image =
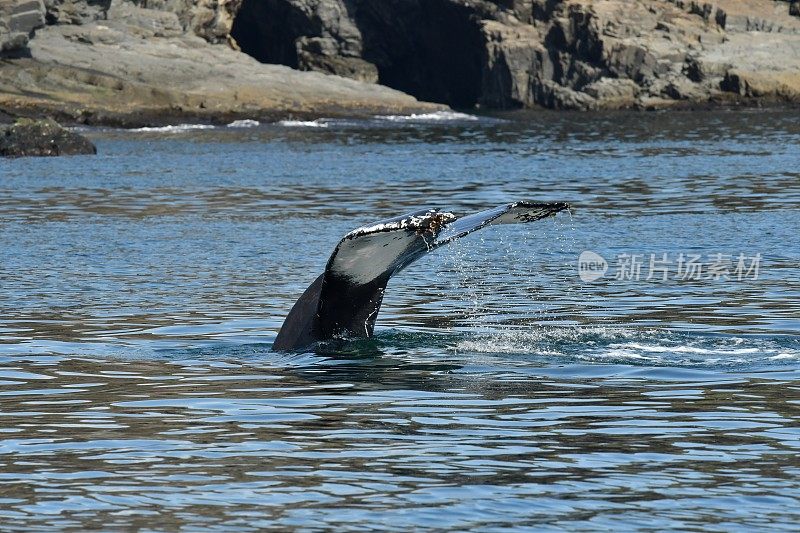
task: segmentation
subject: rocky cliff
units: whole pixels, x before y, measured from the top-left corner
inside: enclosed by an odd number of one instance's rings
[[[244,51],[263,61],[379,82],[425,99],[462,107],[477,105],[492,108],[534,107],[591,109],[637,106],[668,106],[677,103],[739,102],[751,100],[800,101],[800,3],[769,0],[719,0],[709,3],[681,0],[243,0],[232,32]]]
[[[712,3],[673,0],[0,0],[0,110],[10,114],[49,114],[87,122],[148,123],[183,117],[222,119],[242,117],[407,112],[437,108],[416,99],[460,107],[512,108],[541,106],[560,109],[653,108],[681,105],[800,103],[800,3],[771,0],[716,0]]]
[[[161,124],[192,120],[221,122],[242,118],[273,119],[289,117],[347,116],[429,111],[441,108],[384,86],[313,72],[305,72],[278,65],[266,65],[241,52],[229,35],[241,0],[32,0],[0,0],[0,116],[49,116],[63,121],[130,126]]]

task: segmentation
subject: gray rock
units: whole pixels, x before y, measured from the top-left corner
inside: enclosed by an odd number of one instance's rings
[[[184,30],[193,33],[211,43],[224,43],[231,31],[235,15],[239,11],[242,0],[142,0],[141,5],[146,8],[174,13],[176,14]]]
[[[338,47],[333,39],[321,37],[302,37],[296,41],[297,51],[298,67],[303,70],[313,70],[346,77],[370,83],[376,83],[378,79],[378,71],[374,64],[368,62],[357,56],[348,56],[340,55]]]
[[[601,79],[588,85],[583,88],[583,92],[601,102],[604,107],[609,108],[625,108],[634,106],[639,92],[640,88],[636,83],[629,79],[605,78]]]
[[[26,116],[36,112],[71,121],[132,127],[194,121],[226,123],[236,119],[274,120],[291,117],[312,118],[323,116],[370,116],[376,114],[404,114],[436,111],[444,107],[417,101],[412,97],[389,88],[316,72],[304,72],[277,65],[264,65],[224,44],[212,44],[190,33],[174,37],[142,37],[137,26],[110,19],[77,26],[52,25],[39,30],[29,46],[33,57],[0,62],[0,110]]]
[[[735,84],[721,83],[729,69],[738,68],[751,72],[768,72],[764,80],[780,79],[782,84],[793,83],[793,77],[782,75],[800,69],[800,56],[796,55],[795,35],[800,34],[800,21],[788,15],[790,5],[770,0],[717,0],[713,2],[682,0],[351,0],[242,0],[242,11],[233,29],[244,51],[263,61],[370,80],[377,76],[380,82],[420,97],[457,106],[507,108],[541,106],[561,108],[613,108],[626,105],[652,105],[669,100],[684,102],[706,102],[735,97],[755,98],[764,91],[724,92]],[[771,47],[779,61],[768,59],[764,68],[754,68],[746,54],[726,44],[744,37],[755,50],[772,39],[776,35],[784,46]],[[627,81],[615,88],[605,79],[627,80],[637,86],[634,92]],[[776,87],[768,94],[793,95],[794,91]],[[375,65],[375,70],[356,59]]]
[[[37,11],[24,11],[26,12],[16,13],[9,19],[9,29],[12,33],[16,32],[21,33],[28,33],[34,29],[44,25],[44,19],[41,12]]]
[[[375,83],[378,79],[378,69],[363,57],[363,37],[348,6],[354,4],[347,0],[265,0],[261,2],[244,2],[231,34],[241,46],[262,62],[283,64],[303,70],[314,70]]]
[[[36,121],[23,119],[10,126],[0,126],[0,157],[52,156],[90,154],[96,154],[96,147],[86,138],[74,132],[65,129],[52,120],[44,120]]]
[[[185,31],[177,13],[169,11],[165,11],[139,7],[129,2],[114,0],[107,12],[107,19],[101,27],[114,29],[125,34],[137,36],[141,38],[172,37],[178,37],[183,35]]]
[[[800,19],[789,14],[797,11],[798,0],[716,0],[709,2],[682,0],[45,0],[47,26],[28,44],[29,34],[42,20],[41,0],[0,0],[0,48],[6,56],[31,54],[34,61],[0,64],[0,107],[45,106],[71,116],[135,116],[154,112],[206,116],[254,112],[265,113],[314,113],[322,109],[419,109],[426,106],[397,92],[362,84],[344,85],[340,77],[384,85],[426,100],[458,107],[514,108],[539,106],[569,109],[597,109],[627,107],[661,107],[672,103],[800,101]],[[256,64],[238,50],[264,63],[286,65],[295,71]],[[298,70],[319,72],[330,76],[296,76]]]
[[[86,24],[100,20],[113,20],[148,29],[140,23],[148,19],[155,25],[151,28],[154,35],[173,34],[176,28],[181,32],[190,32],[212,43],[225,43],[230,32],[234,17],[240,6],[242,0],[45,0],[47,5],[47,18],[49,24]],[[167,31],[160,31],[163,26],[167,26]]]
[[[105,19],[112,0],[45,0],[47,20],[49,24],[85,24],[96,20]]]
[[[685,78],[679,78],[667,83],[662,90],[661,94],[673,100],[696,101],[702,101],[704,94],[698,85]]]
[[[35,30],[45,25],[45,9],[41,0],[0,0],[0,55],[23,55],[27,53],[27,47],[29,39],[33,34]]]

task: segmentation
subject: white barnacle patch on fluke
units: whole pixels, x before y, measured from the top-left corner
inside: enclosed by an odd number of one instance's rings
[[[338,245],[329,263],[329,269],[332,273],[346,278],[354,284],[365,284],[387,273],[393,273],[407,264],[417,253],[432,250],[436,235],[449,223],[457,219],[452,213],[432,210],[410,214],[359,228],[348,233]]]
[[[360,227],[352,231],[345,236],[344,240],[380,232],[386,232],[405,229],[413,230],[417,232],[423,231],[428,228],[440,227],[443,225],[456,219],[454,214],[431,209],[423,212],[417,212],[383,221],[378,223]]]

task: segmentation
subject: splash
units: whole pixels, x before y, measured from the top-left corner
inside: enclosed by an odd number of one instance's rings
[[[563,251],[575,248],[570,237],[575,228],[564,222],[573,220],[560,214],[536,225],[525,225],[513,227],[498,227],[474,237],[462,240],[441,252],[442,267],[437,270],[437,285],[444,288],[439,294],[440,301],[459,301],[453,307],[465,313],[461,326],[471,329],[479,327],[493,331],[506,327],[501,324],[510,315],[525,316],[527,320],[534,316],[533,322],[538,323],[556,318],[553,313],[563,313],[565,309],[556,309],[545,280],[554,278],[565,279],[572,275],[572,265],[554,261],[554,257],[570,256]],[[569,288],[574,284],[569,281],[559,285]],[[564,306],[557,302],[555,306]]]

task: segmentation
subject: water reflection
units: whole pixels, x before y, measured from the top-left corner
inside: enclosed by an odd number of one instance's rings
[[[279,530],[423,528],[501,530],[512,526],[542,529],[793,529],[798,519],[800,344],[798,117],[796,112],[760,110],[756,113],[534,114],[438,125],[335,122],[312,131],[268,125],[250,129],[215,129],[181,133],[92,131],[100,156],[17,160],[3,162],[0,201],[0,530],[92,529]],[[305,354],[272,354],[270,346],[288,308],[323,267],[333,244],[354,226],[433,204],[469,212],[521,197],[572,202],[574,213],[524,228],[495,228],[430,255],[391,281],[373,341],[325,344]],[[621,253],[763,254],[759,279],[710,281],[602,279],[583,284],[574,265],[582,250],[593,250],[611,261]]]
[[[244,529],[320,524],[390,528],[425,527],[434,521],[442,527],[508,527],[538,520],[544,524],[589,527],[598,523],[650,521],[658,525],[716,524],[723,520],[756,526],[791,520],[786,512],[797,499],[798,448],[797,371],[757,379],[711,371],[664,373],[626,367],[585,367],[586,375],[510,365],[489,370],[478,361],[457,368],[401,358],[329,360],[315,356],[263,356],[248,360],[121,361],[81,358],[15,361],[17,371],[5,371],[0,401],[4,422],[0,444],[3,517],[29,527],[121,527],[134,522],[141,527],[228,527],[233,523]],[[731,501],[758,502],[758,512],[744,515]]]

